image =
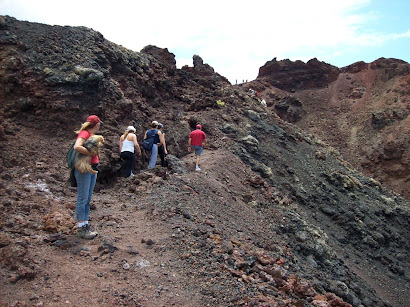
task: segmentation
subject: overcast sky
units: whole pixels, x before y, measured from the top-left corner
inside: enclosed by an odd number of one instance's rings
[[[190,0],[118,0],[114,1],[100,0],[72,0],[68,1],[48,0],[0,0],[0,15],[8,15],[18,19],[54,25],[86,26],[102,33],[106,39],[138,52],[147,45],[155,45],[161,48],[166,48],[176,56],[177,66],[192,65],[192,57],[195,53],[200,56],[220,74],[228,78],[232,83],[255,79],[261,66],[274,58],[307,61],[313,57],[339,67],[346,66],[358,61],[371,62],[381,57],[396,58],[410,62],[410,0],[404,0],[254,0],[250,1],[232,0]]]

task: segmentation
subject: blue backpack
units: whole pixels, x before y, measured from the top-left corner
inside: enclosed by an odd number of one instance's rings
[[[152,151],[153,143],[154,145],[155,137],[156,135],[158,130],[150,130],[147,133],[147,137],[143,140],[141,146],[142,144],[143,149],[147,151]],[[153,131],[153,133],[149,135],[149,132],[152,131]]]

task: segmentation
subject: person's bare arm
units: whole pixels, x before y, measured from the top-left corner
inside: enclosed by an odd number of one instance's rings
[[[79,153],[92,156],[92,155],[83,145],[85,141],[85,139],[80,137],[79,139],[78,137],[74,145],[74,150],[75,150]]]
[[[190,153],[191,149],[191,138],[189,138],[188,143],[188,150]]]
[[[119,143],[119,150],[121,154],[122,146],[123,138],[121,135]]]
[[[164,134],[159,131],[158,133],[160,141],[160,142],[162,145],[164,149],[164,153],[167,154],[167,152],[165,140]]]
[[[134,143],[134,145],[137,149],[138,156],[139,155],[141,155],[141,150],[139,144],[138,144],[136,135],[134,135],[133,134],[132,139]]]

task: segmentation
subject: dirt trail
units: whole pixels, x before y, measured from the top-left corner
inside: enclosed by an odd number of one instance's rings
[[[155,219],[155,201],[173,201],[166,195],[162,195],[155,185],[147,188],[145,192],[137,194],[129,192],[129,187],[135,184],[132,178],[119,178],[113,189],[103,189],[94,192],[93,199],[96,209],[91,211],[91,225],[99,233],[98,237],[91,241],[75,239],[75,235],[61,235],[42,233],[33,238],[30,247],[30,255],[38,261],[39,270],[34,280],[5,284],[1,292],[3,296],[0,306],[22,306],[26,304],[42,306],[77,306],[85,304],[92,306],[110,306],[124,304],[147,306],[202,306],[200,296],[189,291],[187,284],[191,283],[191,277],[181,275],[181,256],[178,250],[169,250],[166,246],[167,241],[173,238],[176,226],[161,218]],[[179,182],[191,182],[205,176],[211,172],[215,161],[224,158],[221,154],[205,149],[201,161],[202,172],[194,172],[194,154],[187,155],[183,160],[189,165],[190,170],[187,174],[170,175],[169,181],[160,183],[166,186],[177,176]],[[50,211],[65,211],[66,203],[75,203],[76,191],[65,186],[65,181],[61,187],[70,191],[64,201],[55,203]],[[188,198],[196,195],[193,190],[186,186],[182,192]],[[49,237],[53,237],[51,245],[45,242]]]
[[[110,306],[117,305],[122,300],[132,301],[143,306],[182,306],[195,305],[194,294],[186,293],[182,284],[186,282],[185,277],[178,274],[169,264],[174,261],[176,256],[173,251],[162,250],[162,243],[171,236],[170,229],[162,226],[161,221],[151,220],[146,216],[145,200],[149,203],[150,199],[136,199],[123,192],[120,198],[114,189],[100,193],[95,193],[93,199],[98,209],[91,211],[91,223],[99,233],[98,237],[92,241],[77,240],[74,235],[68,236],[66,241],[59,247],[46,244],[32,245],[30,252],[36,260],[41,258],[39,275],[32,281],[4,285],[2,292],[5,299],[4,303],[14,306],[19,302],[43,303],[47,306],[77,306],[85,304],[91,306]],[[70,201],[75,202],[75,195],[71,195]],[[48,234],[42,234],[43,238]]]

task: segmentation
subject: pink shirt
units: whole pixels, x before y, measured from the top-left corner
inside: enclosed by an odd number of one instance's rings
[[[86,130],[81,131],[78,135],[77,138],[82,138],[86,140],[90,137],[91,137],[91,133]],[[92,156],[91,160],[91,164],[97,164],[99,163],[99,159],[97,155],[93,155],[95,156]]]
[[[202,143],[205,138],[206,140],[206,136],[205,134],[202,130],[198,129],[191,132],[189,137],[191,140],[191,146],[202,146]]]

